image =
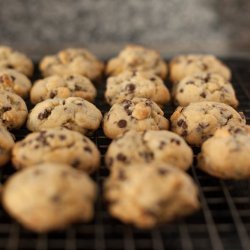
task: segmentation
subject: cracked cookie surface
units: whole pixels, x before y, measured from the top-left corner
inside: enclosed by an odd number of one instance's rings
[[[95,80],[101,77],[104,67],[103,63],[97,59],[94,55],[87,50],[83,48],[67,48],[67,49],[60,51],[55,55],[45,56],[41,61],[39,66],[42,73],[44,77],[55,75],[60,75],[79,74],[85,76],[91,80]]]
[[[192,213],[199,208],[198,193],[198,189],[190,177],[186,173],[167,164],[161,164],[155,163],[153,164],[133,164],[130,168],[126,168],[112,174],[107,179],[105,183],[105,190],[104,194],[106,199],[109,203],[109,210],[112,215],[125,223],[133,224],[138,227],[143,228],[151,228],[159,224],[171,221],[178,218]]]
[[[96,96],[97,92],[94,86],[89,79],[83,76],[79,75],[71,75],[59,76],[55,75],[36,81],[32,87],[30,94],[31,103],[36,104],[44,100],[52,98],[60,98],[65,99],[69,97],[79,97],[83,98],[88,101],[92,102]]]
[[[235,108],[238,106],[238,101],[235,95],[235,93],[232,85],[220,75],[212,73],[201,73],[185,77],[178,83],[174,85],[173,95],[175,100],[176,105],[185,106],[193,102],[210,101],[220,102],[227,104]]]
[[[159,106],[150,99],[142,98],[134,98],[130,100],[125,100],[120,103],[116,103],[111,107],[110,111],[105,114],[103,121],[103,129],[106,136],[113,139],[122,134],[126,131],[129,130],[143,131],[148,130],[159,130],[168,129],[169,125],[168,120],[164,117],[164,113]]]
[[[107,75],[117,75],[125,71],[130,70],[147,71],[159,76],[163,79],[165,79],[167,74],[167,65],[161,57],[159,53],[154,50],[150,49],[137,45],[127,45],[118,55],[118,56],[109,60],[107,65],[106,70]]]
[[[23,74],[15,70],[9,69],[0,69],[0,90],[5,90],[13,92],[23,98],[27,97],[31,88],[31,83],[29,79]]]
[[[19,128],[23,125],[26,120],[26,119],[28,112],[27,107],[23,99],[19,96],[12,92],[7,91],[3,90],[0,90],[0,119],[4,126],[5,126],[9,129],[15,129]]]
[[[45,232],[64,228],[72,223],[80,221],[89,221],[93,216],[93,205],[96,195],[96,185],[90,178],[88,175],[81,171],[74,169],[67,165],[52,163],[44,163],[21,171],[10,177],[4,187],[2,199],[4,208],[8,211],[8,213],[24,226],[31,230],[38,232]]]
[[[204,141],[213,135],[217,129],[227,126],[232,127],[243,125],[247,122],[244,117],[234,109],[230,106],[223,103],[213,102],[198,102],[196,103],[192,103],[185,107],[178,107],[171,117],[171,130],[176,133],[183,137],[189,144],[197,146],[201,145]]]
[[[140,132],[131,130],[125,133],[123,136],[119,137],[112,141],[108,148],[107,152],[105,156],[105,160],[107,167],[113,171],[117,168],[123,167],[124,168],[129,168],[131,164],[140,163],[153,163],[159,162],[171,164],[176,167],[183,170],[187,170],[191,166],[193,158],[193,153],[191,149],[187,144],[183,138],[176,134],[172,132],[168,131],[150,131]]]
[[[32,61],[25,55],[7,46],[0,46],[0,69],[13,69],[18,71],[29,77],[31,77],[34,69]]]
[[[133,97],[137,97],[148,98],[155,102],[161,106],[167,103],[170,99],[170,95],[168,90],[161,78],[153,74],[148,72],[131,71],[127,71],[116,76],[108,78],[107,83],[105,95],[106,101],[111,105],[120,102],[125,99],[132,99]]]
[[[200,169],[209,174],[216,177],[224,179],[250,179],[250,126],[244,127],[237,127],[229,129],[223,129],[217,130],[214,136],[205,141],[201,148],[201,152],[198,156],[198,165]]]
[[[98,128],[100,124],[102,119],[102,115],[100,111],[91,103],[79,97],[70,97],[66,99],[54,98],[56,99],[48,99],[42,102],[37,104],[31,111],[28,117],[27,126],[29,130],[33,131],[37,131],[52,128],[57,128],[62,127],[77,131],[86,134],[90,133],[94,131]]]
[[[217,73],[223,77],[227,80],[231,80],[231,73],[228,67],[222,63],[219,59],[212,55],[198,54],[189,54],[187,55],[181,55],[174,58],[170,61],[170,78],[173,83],[176,83],[183,79],[184,77],[203,72],[213,73]]]
[[[65,129],[51,129],[42,131],[31,133],[22,140],[16,143],[12,151],[12,161],[14,166],[18,169],[29,167],[33,165],[45,162],[63,163],[70,165],[75,168],[82,170],[88,173],[95,171],[100,165],[100,154],[97,148],[93,142],[85,136],[77,132]]]

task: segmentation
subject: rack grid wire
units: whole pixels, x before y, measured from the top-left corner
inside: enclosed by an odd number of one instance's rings
[[[95,217],[91,222],[87,223],[75,224],[64,230],[45,234],[35,234],[25,229],[15,221],[0,207],[0,249],[11,250],[84,250],[161,250],[168,249],[175,250],[179,249],[192,250],[250,250],[250,181],[223,181],[209,176],[203,173],[196,168],[196,157],[194,157],[194,163],[188,173],[192,176],[199,188],[201,207],[200,211],[191,216],[172,223],[161,226],[152,230],[140,230],[128,225],[123,224],[109,215],[102,194],[102,186],[103,182],[108,175],[108,170],[105,168],[103,159],[110,140],[104,136],[101,128],[90,138],[97,144],[102,156],[102,163],[100,168],[92,177],[97,183],[99,187],[99,193],[95,208]],[[231,68],[233,75],[232,81],[238,98],[240,103],[239,110],[244,112],[249,125],[250,115],[250,60],[246,60],[230,58],[224,60],[227,65]],[[97,84],[98,95],[95,104],[104,113],[110,108],[104,101],[105,78],[104,81]],[[13,168],[10,164],[0,169],[0,173],[1,183],[4,183],[9,176],[15,172]],[[28,132],[24,127],[14,132],[17,140],[22,139]],[[170,104],[166,106],[164,110],[166,117],[170,116],[174,110],[174,106]],[[40,76],[36,66],[36,73],[33,80],[38,79]],[[199,149],[194,149],[196,155]],[[167,86],[172,85],[166,81]]]

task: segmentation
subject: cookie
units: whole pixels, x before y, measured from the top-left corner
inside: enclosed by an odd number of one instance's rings
[[[113,139],[122,134],[126,131],[129,130],[143,131],[148,130],[159,130],[168,129],[169,125],[168,120],[164,117],[164,113],[158,105],[149,99],[143,98],[134,98],[130,100],[125,100],[120,103],[116,103],[111,107],[110,111],[105,114],[103,121],[103,129],[106,136]]]
[[[0,125],[0,166],[2,166],[6,164],[9,160],[11,155],[11,150],[14,145],[14,140],[12,136],[5,127],[1,124]]]
[[[107,180],[105,184],[105,197],[108,202],[110,214],[122,221],[122,222],[132,224],[140,228],[151,228],[159,224],[171,221],[178,218],[192,213],[199,208],[198,193],[198,189],[190,177],[186,173],[167,164],[151,163],[153,164],[134,164],[127,168],[120,169],[119,173],[112,174]]]
[[[44,77],[55,75],[60,75],[79,74],[85,76],[91,80],[95,80],[101,77],[104,68],[104,64],[100,61],[91,53],[87,50],[83,48],[68,48],[61,51],[54,55],[45,56],[41,61],[39,66],[42,73]]]
[[[197,103],[192,103],[185,107],[178,107],[171,117],[171,127],[172,131],[184,137],[187,142],[192,145],[199,146],[207,139],[213,135],[217,129],[225,126],[232,127],[243,125],[246,123],[245,118],[241,116],[238,112],[231,107],[223,103],[213,102],[195,102]]]
[[[176,57],[171,60],[170,65],[170,78],[173,83],[174,83],[178,82],[183,79],[184,77],[203,72],[216,73],[220,75],[226,79],[226,80],[230,80],[231,78],[231,73],[228,67],[222,63],[219,59],[212,55],[192,54],[188,54],[190,55],[181,55]]]
[[[72,223],[80,221],[89,221],[93,216],[93,205],[96,195],[96,186],[92,180],[84,173],[78,170],[74,169],[67,165],[52,163],[45,163],[29,168],[12,175],[5,185],[3,191],[3,205],[9,214],[24,226],[29,229],[38,232],[47,232],[53,230],[65,228],[67,226]]]
[[[61,76],[56,75],[41,79],[35,82],[31,90],[30,95],[31,103],[36,104],[44,100],[52,98],[60,98],[65,99],[69,97],[79,97],[83,98],[88,101],[93,102],[95,98],[97,93],[95,88],[89,79],[83,76],[79,75],[69,75]]]
[[[106,69],[106,74],[114,76],[128,70],[134,70],[151,72],[153,74],[157,75],[163,79],[165,79],[167,74],[167,65],[161,57],[159,53],[154,50],[140,46],[136,45],[128,45],[120,52],[118,56],[109,60]]]
[[[33,74],[34,67],[32,61],[25,55],[9,47],[5,46],[0,46],[0,69],[13,69],[29,77],[31,77]]]
[[[100,163],[100,154],[97,148],[93,142],[89,139],[83,135],[77,132],[65,129],[48,129],[50,130],[31,133],[22,140],[16,143],[12,151],[12,161],[14,166],[18,169],[24,168],[45,162],[50,162],[67,164],[84,171],[90,173],[94,171],[99,167]]]
[[[126,71],[115,77],[109,77],[107,81],[107,85],[105,95],[106,101],[111,105],[115,103],[120,102],[125,99],[131,99],[134,97],[141,97],[150,99],[159,105],[162,106],[167,103],[170,99],[170,95],[168,90],[161,78],[160,78],[153,74],[148,72],[132,71]]]
[[[15,129],[19,128],[25,123],[28,112],[27,107],[23,99],[19,96],[14,93],[7,91],[3,90],[0,90],[0,119],[4,126],[5,126],[10,129]]]
[[[62,127],[77,131],[83,134],[87,134],[92,132],[96,130],[99,126],[102,119],[102,115],[100,111],[91,103],[79,97],[70,97],[66,99],[57,98],[53,99],[48,99],[44,101],[37,104],[31,111],[28,117],[27,128],[31,131],[38,131],[51,128],[57,128]]]
[[[29,79],[23,74],[15,70],[9,69],[0,69],[0,90],[4,90],[11,91],[20,96],[23,98],[27,97],[31,88],[31,83]]]
[[[139,164],[148,163],[153,164],[157,162],[161,162],[164,164],[170,164],[178,168],[183,170],[187,170],[191,166],[193,158],[193,153],[190,147],[186,144],[185,140],[178,135],[169,131],[151,131],[139,132],[131,130],[127,132],[122,136],[112,141],[108,148],[105,158],[106,165],[113,170],[121,167],[126,168],[131,166],[129,165],[137,163]]]
[[[182,106],[186,106],[193,102],[212,101],[224,103],[229,105],[235,108],[238,106],[238,101],[235,95],[234,89],[230,83],[220,75],[212,73],[201,73],[194,75],[185,77],[178,83],[174,85],[173,96],[176,104]]]
[[[221,129],[216,131],[215,135],[206,141],[204,143],[201,148],[201,152],[198,157],[198,165],[200,169],[209,174],[216,177],[223,179],[250,179],[250,126],[247,131],[247,129],[237,128],[233,129]]]

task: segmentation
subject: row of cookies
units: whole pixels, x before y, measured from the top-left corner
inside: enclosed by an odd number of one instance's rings
[[[127,48],[120,53],[117,58],[110,60],[107,66],[107,72],[113,75],[108,78],[105,95],[106,100],[111,106],[110,110],[104,115],[103,128],[105,135],[113,140],[109,146],[105,156],[105,162],[110,171],[110,175],[105,182],[104,195],[108,203],[108,208],[111,214],[123,222],[131,224],[141,228],[151,228],[155,226],[192,213],[199,208],[198,189],[190,177],[182,170],[186,170],[191,166],[193,158],[193,151],[180,136],[168,131],[169,123],[160,107],[167,103],[170,99],[170,94],[162,79],[166,76],[167,66],[156,52],[135,46]]]
[[[84,99],[94,100],[96,91],[90,80],[80,75],[70,75],[68,76],[55,76],[36,82],[31,90],[31,100],[33,104],[40,102],[40,107],[35,107],[28,117],[27,126],[31,131],[37,131],[30,134],[14,145],[13,139],[3,125],[1,132],[5,137],[0,141],[6,144],[7,139],[12,140],[4,153],[5,158],[2,165],[9,160],[12,146],[12,162],[14,167],[20,171],[13,175],[4,186],[2,199],[5,209],[18,221],[30,229],[41,232],[62,228],[75,221],[89,221],[93,216],[93,206],[97,189],[95,184],[86,174],[94,171],[100,166],[100,154],[94,143],[83,135],[98,128],[102,117],[101,112],[92,104]],[[2,69],[3,88],[9,87],[2,91],[1,96],[4,108],[0,118],[9,129],[18,128],[25,122],[27,115],[27,108],[24,101],[14,93],[22,83],[21,73],[11,69]],[[27,97],[31,84],[26,76],[25,81],[29,83],[21,97]],[[19,104],[20,102],[25,108],[23,114]],[[50,120],[46,122],[44,121],[51,115]],[[49,129],[54,127],[65,127],[61,128]],[[60,97],[52,100],[53,96]],[[12,118],[10,122],[6,117]],[[8,110],[13,112],[7,114]],[[9,101],[9,105],[4,105]],[[43,130],[44,126],[48,130]],[[78,96],[68,98],[70,96]]]

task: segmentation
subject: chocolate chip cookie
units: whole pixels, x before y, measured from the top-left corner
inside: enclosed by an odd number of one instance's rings
[[[142,167],[139,163],[131,165],[129,168],[123,168],[118,172],[113,173],[107,180],[105,184],[105,197],[108,202],[110,214],[119,219],[123,222],[132,224],[140,228],[151,228],[159,224],[171,221],[178,218],[192,213],[199,208],[198,193],[198,189],[190,177],[184,172],[170,165],[160,163],[142,164]]]
[[[194,75],[185,77],[178,83],[174,85],[173,95],[175,100],[176,105],[185,106],[193,102],[210,101],[220,102],[225,103],[233,107],[238,107],[238,101],[235,95],[234,90],[230,82],[221,76],[217,74],[211,73],[200,73]]]
[[[32,104],[36,104],[44,100],[52,98],[60,98],[65,99],[69,97],[79,97],[83,98],[88,101],[92,102],[96,96],[97,92],[94,86],[89,79],[83,76],[79,75],[71,75],[59,76],[56,75],[41,79],[35,82],[31,90],[30,97]]]
[[[24,226],[29,229],[38,232],[44,232],[64,228],[73,222],[82,221],[89,221],[93,216],[93,205],[96,195],[96,186],[92,180],[86,174],[81,171],[74,169],[67,165],[52,163],[45,163],[29,168],[12,175],[5,185],[3,191],[3,205],[9,214]]]
[[[70,97],[66,99],[57,98],[53,99],[48,99],[44,101],[37,104],[31,111],[28,117],[27,128],[32,131],[38,131],[50,128],[57,128],[62,127],[77,131],[86,134],[90,133],[94,131],[98,128],[100,124],[102,119],[102,115],[100,111],[91,103],[79,97]]]
[[[181,55],[176,57],[171,60],[170,65],[170,78],[173,83],[175,83],[183,79],[184,77],[203,72],[216,73],[220,75],[226,79],[226,80],[230,80],[231,78],[231,73],[228,67],[222,63],[219,59],[212,55],[192,54],[188,54],[190,55]]]
[[[23,74],[15,70],[9,69],[0,69],[0,90],[4,90],[11,91],[20,96],[23,98],[27,97],[31,88],[31,83],[29,79]]]
[[[165,79],[167,74],[167,66],[163,59],[160,57],[159,53],[154,50],[137,45],[128,45],[120,52],[118,56],[114,58],[109,60],[107,65],[106,70],[107,75],[117,75],[123,72],[128,70],[132,70],[147,71],[159,76],[163,79]]]
[[[25,168],[37,164],[45,162],[49,162],[62,163],[70,165],[76,168],[84,171],[90,173],[94,171],[99,167],[100,163],[100,154],[97,148],[93,142],[89,139],[83,135],[77,132],[66,129],[50,129],[32,133],[27,136],[27,137],[20,141],[16,143],[12,151],[12,161],[14,166],[18,169]]]
[[[0,46],[0,69],[13,69],[18,71],[24,74],[29,77],[31,77],[33,73],[33,64],[31,60],[25,55],[9,47],[5,46]]]
[[[107,81],[107,85],[105,95],[106,101],[111,105],[115,103],[120,102],[125,99],[131,99],[134,97],[139,97],[148,98],[155,102],[161,106],[167,103],[170,99],[170,95],[168,90],[161,78],[149,72],[131,71],[126,71],[115,77],[109,77]]]
[[[125,167],[130,167],[131,164],[140,163],[149,163],[153,164],[156,162],[168,163],[178,168],[183,170],[187,170],[192,164],[193,154],[191,148],[186,144],[185,140],[178,135],[169,131],[150,131],[140,132],[131,130],[127,132],[122,136],[112,141],[112,142],[108,148],[105,158],[106,165],[113,170],[115,168]]]
[[[9,129],[19,128],[25,123],[28,112],[27,107],[23,99],[19,96],[14,93],[8,91],[2,90],[0,90],[0,119],[4,126],[5,126]]]
[[[61,51],[54,55],[45,56],[41,61],[40,65],[40,69],[44,77],[55,75],[60,75],[79,74],[84,76],[92,80],[99,79],[102,74],[104,68],[104,64],[95,57],[92,53],[87,50],[83,48],[68,48]]]
[[[246,128],[222,129],[216,131],[215,135],[206,141],[204,143],[201,148],[201,152],[198,157],[198,165],[202,170],[211,175],[219,178],[226,179],[249,179],[250,177],[250,127]]]
[[[103,129],[106,136],[113,139],[122,134],[126,131],[129,130],[143,131],[148,130],[163,130],[168,129],[169,125],[168,120],[164,117],[164,113],[161,109],[156,103],[149,99],[143,98],[134,98],[130,100],[125,100],[120,103],[116,103],[111,107],[110,111],[105,114],[103,121]]]
[[[192,145],[199,146],[207,139],[213,135],[217,129],[225,126],[232,127],[243,125],[247,122],[244,117],[230,106],[223,103],[213,102],[195,102],[197,103],[192,103],[185,107],[178,107],[171,117],[171,127],[172,131],[184,137],[187,142]]]
[[[0,123],[0,166],[2,166],[8,162],[10,158],[11,152],[12,147],[14,146],[14,140],[12,136],[4,126]]]

